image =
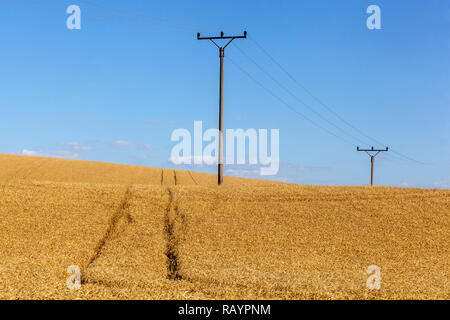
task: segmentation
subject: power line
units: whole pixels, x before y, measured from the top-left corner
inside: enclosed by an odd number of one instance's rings
[[[132,11],[109,6],[92,1],[86,0],[74,0],[76,1],[90,5],[98,8],[102,8],[108,10],[108,13],[104,12],[103,13],[117,16],[128,19],[139,21],[136,17],[141,17],[148,21],[170,27],[182,28],[186,32],[192,32],[193,27],[198,27],[198,25],[159,17]],[[63,0],[50,0],[52,1],[68,3]],[[192,30],[187,30],[188,26]],[[124,15],[119,13],[125,13]],[[118,13],[113,13],[117,11]]]
[[[377,143],[383,144],[366,135],[360,130],[347,121],[337,113],[330,107],[324,103],[324,102],[314,95],[304,86],[295,79],[283,66],[279,63],[255,40],[251,37],[249,35],[249,39],[276,65],[298,86],[303,89],[306,93],[314,99],[325,108],[343,122],[350,127],[361,134]]]
[[[349,133],[323,116],[313,108],[307,104],[288,89],[282,84],[274,77],[262,67],[252,58],[247,54],[237,45],[234,42],[233,44],[238,50],[254,64],[265,74],[280,87],[287,92],[292,96],[298,101],[322,119],[348,136],[364,144],[368,143],[359,138]],[[385,159],[392,160],[389,158],[396,159],[402,161],[408,161],[403,158],[397,157],[390,155],[382,158]]]
[[[99,11],[103,14],[121,18],[124,19],[138,22],[138,24],[132,23],[130,25],[149,27],[158,29],[179,32],[189,33],[193,31],[191,31],[184,28],[157,21],[143,21],[132,16],[120,14],[113,11],[119,12],[124,11],[128,11],[114,8],[108,8],[108,7],[91,1],[81,0],[75,0],[81,2],[85,2],[89,4],[94,6],[108,9],[110,11]],[[49,0],[51,1],[67,5],[72,4],[63,0]],[[152,24],[155,23],[159,25],[159,27]],[[89,7],[86,9],[94,9]],[[98,18],[101,19],[103,18]]]
[[[226,57],[232,64],[248,77],[275,98],[292,111],[317,127],[331,135],[351,145],[355,145],[353,143],[346,139],[342,137],[337,135],[331,131],[324,127],[318,124],[314,121],[299,111],[294,108],[274,93],[260,82],[254,78],[251,74],[246,71],[230,58]]]
[[[346,139],[341,137],[321,126],[291,106],[282,99],[276,95],[269,89],[260,82],[254,77],[235,62],[231,58],[227,57],[227,59],[231,62],[242,72],[253,81],[270,94],[295,113],[299,115],[306,120],[310,122],[315,126],[322,130],[323,130],[337,138],[349,144],[354,145],[353,143]],[[387,160],[392,160],[407,161],[407,160],[392,155],[381,157]],[[363,140],[357,139],[361,141]]]
[[[168,23],[182,25],[186,26],[197,27],[201,26],[202,25],[193,24],[186,22],[170,19],[155,16],[129,10],[113,7],[87,0],[75,0],[80,2],[87,3],[94,6],[108,9],[113,11],[120,12],[132,15],[139,16],[144,18],[158,20],[162,21],[166,21]]]
[[[51,11],[53,12],[57,10],[56,8],[51,8],[44,6],[33,4],[24,1],[16,0],[7,0],[5,1],[13,2],[26,6],[35,8],[44,10]]]
[[[323,120],[340,131],[344,134],[364,144],[367,143],[366,142],[351,134],[347,132],[323,116],[317,111],[309,105],[302,100],[290,90],[287,88],[268,72],[262,67],[252,58],[241,49],[237,44],[233,43],[234,46],[246,57],[260,70],[270,78],[274,82],[296,100],[307,108]]]
[[[161,26],[149,24],[150,23],[143,22],[137,19],[128,18],[123,16],[117,15],[116,16],[124,18],[131,20],[137,21],[138,23],[124,21],[116,19],[83,14],[83,17],[90,19],[109,22],[109,23],[113,23],[137,27],[141,27],[153,30],[167,31],[184,32],[190,32],[186,30],[162,28]],[[31,3],[21,0],[4,0],[6,1],[33,8],[53,12],[61,12],[60,9],[52,7],[44,6],[37,4]],[[59,1],[57,0],[50,0],[53,1]]]
[[[326,104],[303,85],[298,81],[274,58],[252,37],[250,35],[249,38],[266,56],[286,74],[295,84],[301,88],[310,96],[326,109],[340,120],[357,132],[362,135],[380,145],[387,145],[368,135],[358,128],[346,120]],[[428,164],[423,162],[416,160],[401,153],[391,148],[390,151],[404,158],[416,163],[421,164]]]

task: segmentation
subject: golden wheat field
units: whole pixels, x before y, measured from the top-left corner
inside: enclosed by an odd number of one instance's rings
[[[226,177],[224,186],[216,187],[216,176],[192,172],[94,162],[8,155],[0,155],[0,299],[450,299],[450,267],[449,250],[450,228],[450,191],[383,187],[336,187],[308,186]],[[66,286],[67,268],[72,265],[80,266],[82,283],[80,290],[71,290]],[[366,286],[368,275],[366,270],[372,264],[381,268],[381,290],[369,290]]]

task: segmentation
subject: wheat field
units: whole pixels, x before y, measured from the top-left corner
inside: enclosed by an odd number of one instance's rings
[[[225,177],[224,186],[216,187],[216,176],[185,171],[94,162],[8,155],[0,155],[0,299],[450,299],[449,275],[450,190],[408,189],[385,187],[333,187],[296,185],[258,180]],[[369,290],[365,284],[369,275],[365,270],[371,265],[378,265],[381,271],[381,290]],[[81,288],[73,291],[66,286],[67,268],[72,265],[79,266],[81,273]]]

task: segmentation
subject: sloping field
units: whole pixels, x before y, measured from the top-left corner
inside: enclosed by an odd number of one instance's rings
[[[183,171],[80,161],[4,155],[0,155],[0,299],[217,299],[386,299],[450,299],[449,239],[450,235],[450,191],[375,187],[314,187],[226,177],[224,187],[216,187],[216,176]],[[82,284],[80,290],[71,290],[66,287],[67,266],[78,265],[82,272]],[[367,269],[371,264],[381,267],[381,290],[370,290],[366,287]]]
[[[217,183],[217,176],[201,173],[196,173],[187,171],[166,169],[98,162],[36,157],[30,157],[4,154],[0,154],[0,181],[15,181],[20,180],[62,182],[76,183],[80,182],[85,183],[115,184],[128,185],[138,184],[145,185],[157,185],[161,186],[180,185],[188,186],[192,185],[215,186]],[[225,184],[238,185],[247,184],[256,185],[266,184],[270,182],[260,180],[229,177],[224,177]]]

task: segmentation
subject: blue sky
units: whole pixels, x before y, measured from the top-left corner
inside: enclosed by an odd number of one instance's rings
[[[211,43],[196,40],[196,32],[211,34],[223,31],[227,34],[240,33],[245,30],[300,83],[348,122],[402,154],[426,164],[419,164],[390,152],[376,158],[375,183],[383,185],[436,188],[450,187],[450,3],[446,1],[216,1],[20,0],[0,0],[0,38],[2,42],[0,53],[0,124],[1,128],[0,153],[52,156],[159,167],[178,168],[168,160],[173,145],[169,135],[177,128],[193,129],[193,120],[202,120],[205,129],[217,127],[218,107],[218,51]],[[305,184],[336,185],[365,185],[370,179],[370,157],[355,150],[356,146],[378,146],[336,118],[300,88],[267,57],[250,39],[236,40],[237,45],[283,85],[324,117],[366,144],[354,140],[345,143],[301,118],[260,87],[226,59],[225,64],[225,128],[260,128],[280,130],[280,172],[270,179]],[[291,106],[332,131],[338,131],[295,100],[262,72],[234,46],[226,48],[226,55]],[[65,9],[71,4],[80,5],[82,13],[82,30],[67,30]],[[381,7],[381,30],[370,30],[366,28],[367,8],[372,3]],[[120,17],[123,13],[93,6],[91,2],[171,20]],[[226,167],[225,174],[255,177],[253,167]],[[215,167],[186,166],[182,169],[216,173]]]

